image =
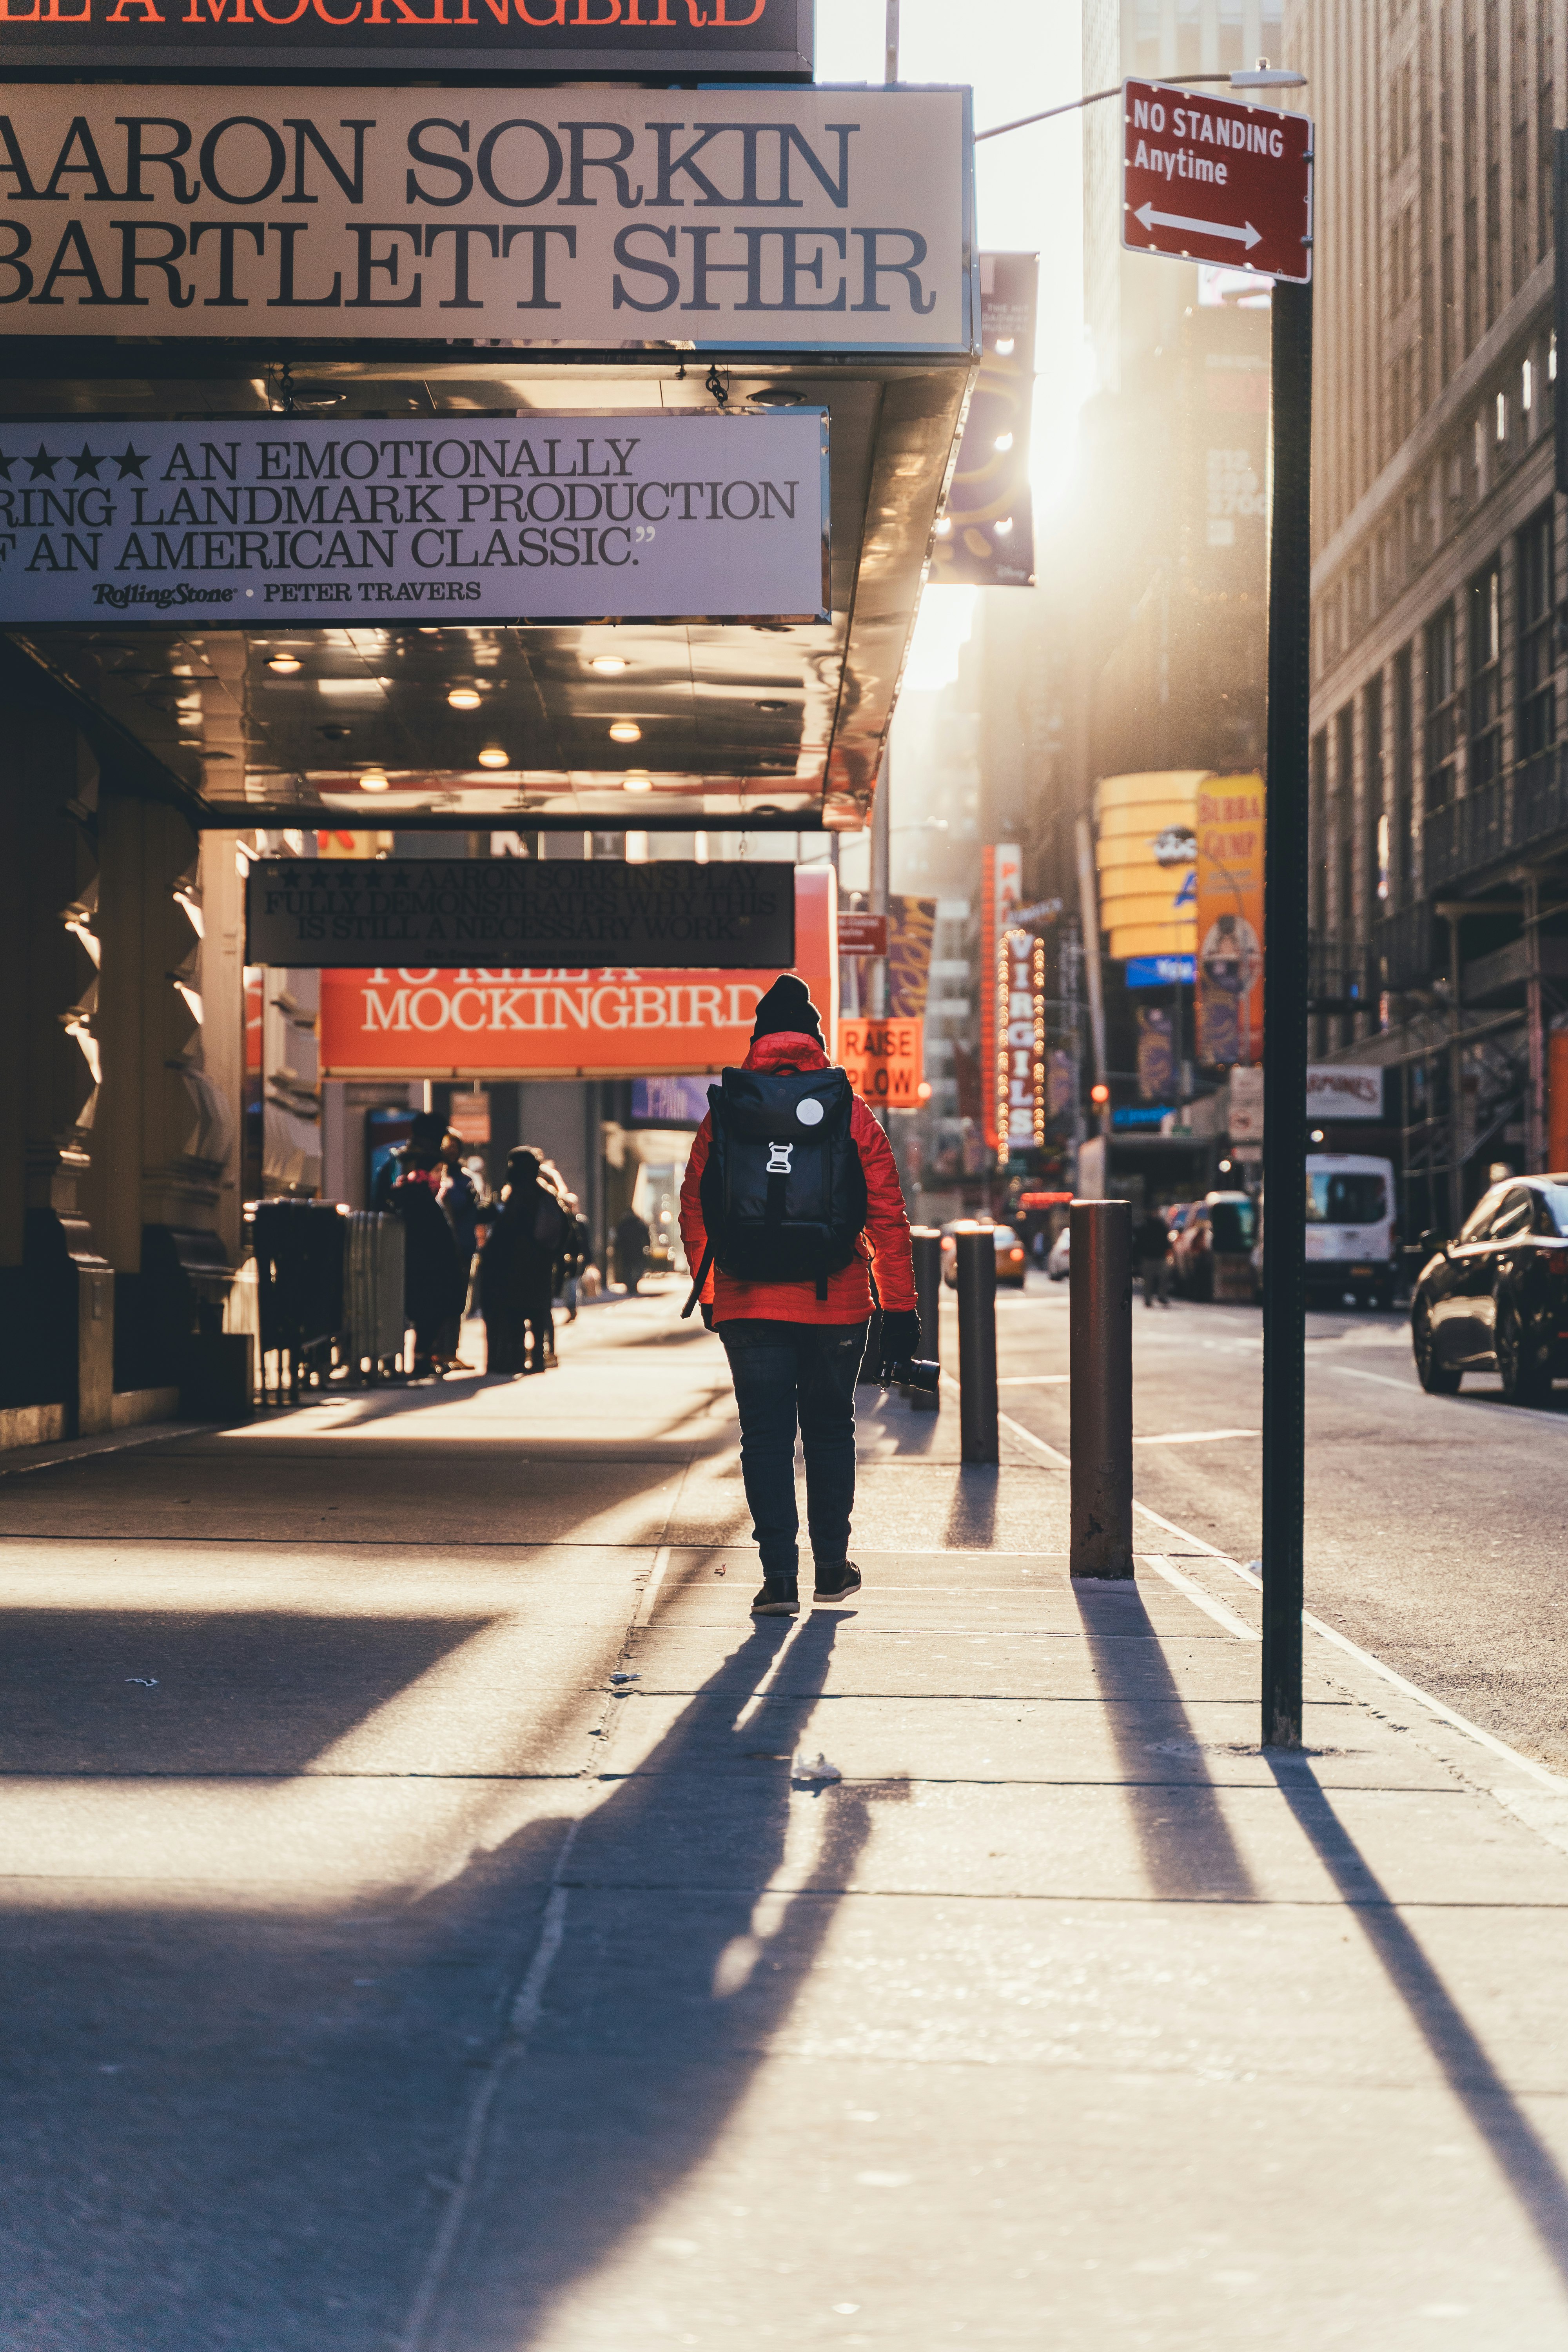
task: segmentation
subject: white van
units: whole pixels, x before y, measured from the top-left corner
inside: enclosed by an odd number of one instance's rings
[[[1395,1192],[1393,1165],[1388,1160],[1362,1154],[1310,1153],[1306,1160],[1306,1280],[1308,1295],[1335,1305],[1347,1290],[1353,1292],[1359,1303],[1392,1307],[1396,1282],[1394,1228]]]

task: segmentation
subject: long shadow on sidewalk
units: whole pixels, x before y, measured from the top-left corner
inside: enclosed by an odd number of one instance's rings
[[[453,2234],[424,2319],[404,2337],[405,2352],[513,2352],[540,2339],[555,2307],[604,2266],[713,2152],[816,1961],[870,1826],[870,1800],[839,1786],[822,1802],[795,1867],[825,1891],[804,1898],[765,1891],[784,1862],[793,1810],[798,1819],[814,1800],[787,1788],[788,1759],[824,1687],[837,1621],[818,1612],[796,1630],[760,1622],[691,1698],[647,1758],[582,1825],[563,1883],[562,1937],[527,2053],[502,2060],[461,2226]],[[752,1696],[775,1670],[764,1732],[740,1720]]]
[[[1107,1707],[1107,1717],[1124,1776],[1122,1787],[1150,1887],[1162,1899],[1255,1900],[1258,1891],[1202,1763],[1201,1748],[1135,1581],[1076,1580],[1072,1589]],[[1157,1778],[1161,1753],[1182,1759],[1187,1769]]]
[[[1322,1863],[1452,2089],[1521,2204],[1549,2262],[1568,2286],[1568,2184],[1556,2159],[1519,2105],[1413,1931],[1362,1853],[1305,1759],[1289,1759],[1264,1750],[1265,1759],[1297,1823]]]

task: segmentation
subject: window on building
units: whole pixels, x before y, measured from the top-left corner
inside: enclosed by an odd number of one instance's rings
[[[1310,924],[1321,933],[1325,924],[1326,839],[1328,792],[1328,731],[1321,729],[1311,740],[1310,753]]]
[[[1180,74],[1194,73],[1203,69],[1203,47],[1202,0],[1176,0],[1176,72]]]
[[[1460,716],[1457,670],[1455,612],[1451,601],[1429,620],[1426,629],[1426,807],[1428,813],[1446,804],[1454,797],[1455,761],[1460,732]]]
[[[1556,740],[1552,645],[1552,588],[1553,573],[1552,510],[1549,504],[1527,523],[1519,535],[1517,588],[1519,757],[1529,758],[1546,751]]]
[[[1407,899],[1414,874],[1414,648],[1408,644],[1395,654],[1393,670],[1393,712],[1394,813],[1393,877],[1402,904]]]
[[[1468,612],[1468,788],[1473,793],[1491,783],[1500,775],[1502,745],[1501,711],[1501,562],[1496,556],[1470,580],[1467,593]]]
[[[1506,444],[1509,432],[1509,415],[1508,396],[1505,391],[1500,391],[1496,394],[1494,438],[1500,447]]]
[[[1363,714],[1366,861],[1365,902],[1369,919],[1386,911],[1389,894],[1388,852],[1389,830],[1385,801],[1384,682],[1380,674],[1369,681],[1363,692]]]
[[[1522,362],[1521,373],[1521,411],[1527,415],[1531,412],[1533,405],[1533,382],[1534,373],[1532,361],[1527,356]]]
[[[1354,751],[1354,709],[1349,702],[1335,714],[1332,730],[1334,812],[1333,816],[1334,928],[1343,949],[1348,950],[1355,934]]]

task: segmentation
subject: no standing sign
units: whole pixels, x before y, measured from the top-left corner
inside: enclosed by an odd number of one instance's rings
[[[1309,283],[1311,274],[1313,127],[1310,118],[1147,81],[1128,80],[1124,85],[1123,247],[1131,250],[1221,266],[1250,268],[1287,281]]]

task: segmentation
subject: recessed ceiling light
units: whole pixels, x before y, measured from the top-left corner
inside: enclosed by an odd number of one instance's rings
[[[389,780],[384,771],[378,767],[371,767],[362,772],[360,778],[360,787],[362,791],[373,793],[384,793],[390,789]]]
[[[510,765],[510,755],[506,749],[498,743],[489,743],[480,749],[478,754],[479,765],[488,769],[501,769]]]
[[[624,789],[629,793],[649,793],[652,789],[652,781],[647,772],[630,772],[624,780]]]
[[[280,652],[268,657],[267,665],[269,670],[279,675],[291,675],[298,672],[301,667],[300,659],[291,654]]]
[[[600,655],[592,658],[589,665],[592,669],[603,673],[618,673],[627,668],[629,664],[626,657],[615,655]]]
[[[633,742],[640,740],[642,730],[637,722],[627,719],[615,721],[608,730],[611,740],[619,742]]]
[[[482,698],[477,687],[471,685],[461,684],[453,686],[448,689],[447,699],[449,707],[460,710],[471,710],[479,707]]]

